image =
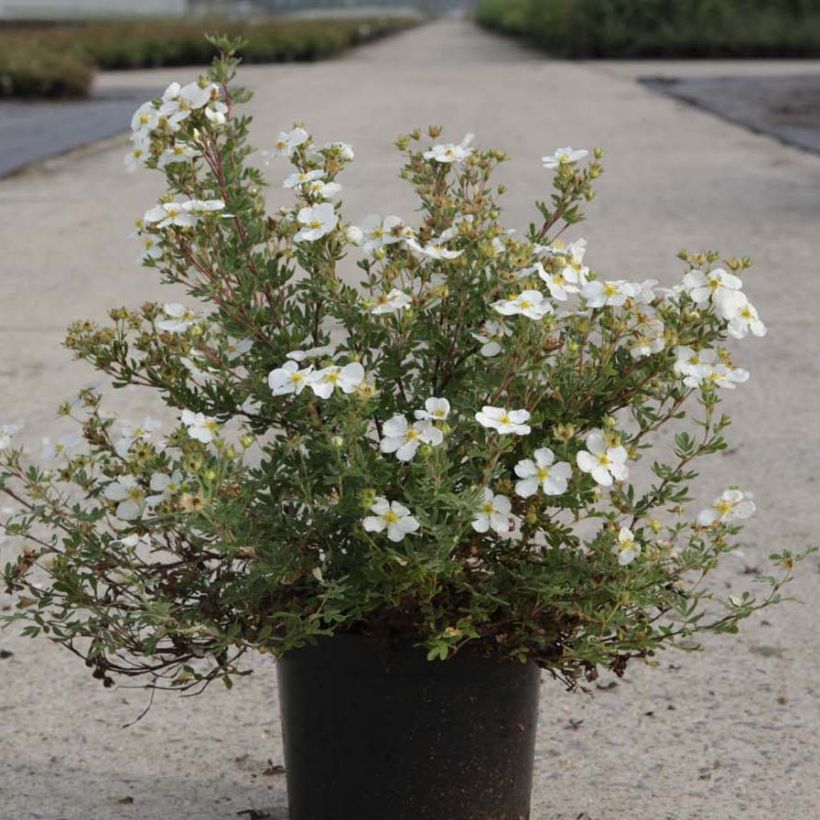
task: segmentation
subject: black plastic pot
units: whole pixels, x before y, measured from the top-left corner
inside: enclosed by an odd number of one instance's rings
[[[318,645],[294,651],[278,662],[278,675],[291,820],[528,820],[529,814],[540,675],[535,664],[502,663],[463,651],[450,660],[428,662],[423,652],[410,647],[381,652],[363,638],[345,635],[321,640]]]

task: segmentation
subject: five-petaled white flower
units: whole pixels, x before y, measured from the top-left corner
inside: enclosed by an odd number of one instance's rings
[[[517,296],[504,300],[495,301],[492,306],[497,312],[503,315],[522,315],[534,320],[539,320],[548,314],[553,312],[553,308],[542,292],[535,290],[525,290]]]
[[[655,315],[651,308],[644,308],[637,316],[638,320],[634,327],[634,335],[628,340],[627,345],[633,358],[638,359],[660,352],[665,349],[665,326],[663,321]]]
[[[614,480],[621,481],[626,480],[628,476],[627,457],[627,450],[622,445],[609,446],[601,430],[593,430],[586,436],[585,443],[587,449],[578,452],[576,458],[577,465],[583,472],[591,474],[592,478],[599,484],[603,486],[611,486]]]
[[[139,132],[131,136],[131,140],[133,144],[131,150],[124,156],[124,163],[129,173],[144,167],[150,155],[151,142],[149,137]]]
[[[363,526],[366,531],[380,533],[386,529],[388,539],[397,543],[403,540],[406,535],[416,532],[419,528],[419,523],[412,515],[409,509],[397,501],[390,502],[385,498],[380,496],[375,498],[370,510],[375,515],[364,517]]]
[[[287,177],[284,181],[283,187],[289,189],[299,188],[304,185],[311,182],[322,179],[324,175],[324,171],[320,169],[316,169],[305,172],[296,172]]]
[[[156,327],[161,330],[172,333],[182,333],[197,322],[197,317],[195,313],[180,303],[167,303],[163,305],[163,312],[167,318],[156,321]]]
[[[641,546],[635,539],[631,530],[626,527],[622,527],[619,532],[617,542],[612,549],[618,557],[618,562],[621,566],[625,566],[633,562],[641,554]]]
[[[704,383],[733,390],[737,384],[746,382],[749,377],[749,371],[732,366],[729,361],[719,357],[716,351],[710,349],[697,351],[687,346],[680,346],[675,349],[677,359],[674,365],[675,372],[682,376],[685,385],[692,388],[701,387]]]
[[[147,101],[141,105],[134,113],[131,120],[131,130],[136,135],[146,135],[155,129],[159,125],[160,114],[158,109],[152,101]]]
[[[415,410],[415,416],[417,420],[440,421],[444,421],[448,418],[450,411],[450,404],[448,400],[444,398],[430,397],[425,402],[425,410]]]
[[[531,427],[525,423],[530,419],[530,412],[524,409],[514,410],[508,410],[502,407],[484,406],[481,411],[475,414],[476,419],[483,427],[495,429],[499,434],[507,434],[526,435],[530,433]]]
[[[156,166],[160,169],[172,164],[186,161],[189,159],[201,156],[201,151],[195,147],[187,143],[179,141],[175,143],[161,154]]]
[[[198,221],[197,216],[192,213],[187,201],[174,201],[172,202],[162,203],[150,209],[144,214],[143,221],[145,225],[155,225],[160,229],[172,226],[183,227],[193,227]]]
[[[588,150],[582,149],[574,149],[570,146],[559,148],[552,154],[542,157],[543,168],[554,169],[567,165],[572,164],[584,158],[589,154]]]
[[[481,355],[487,358],[491,358],[499,354],[502,349],[501,343],[504,338],[512,335],[512,330],[502,322],[498,322],[491,320],[486,320],[480,328],[481,332],[472,334],[473,338],[482,343],[480,351]]]
[[[460,144],[449,143],[445,144],[437,144],[428,150],[424,152],[423,158],[445,164],[449,164],[463,161],[473,153],[473,148],[470,146],[474,138],[474,134],[468,133],[464,138]]]
[[[182,121],[189,117],[192,111],[203,108],[214,98],[218,95],[218,86],[212,83],[207,83],[203,86],[196,81],[182,87],[176,82],[169,85],[162,97],[163,101],[159,109],[159,113],[162,117],[166,117],[172,127],[178,127]]]
[[[299,395],[308,384],[309,377],[314,369],[311,365],[301,371],[296,361],[287,361],[282,367],[271,371],[268,376],[268,383],[273,395],[276,396],[292,394]]]
[[[120,457],[124,459],[128,457],[130,449],[136,441],[147,442],[151,440],[153,433],[161,429],[163,423],[146,415],[141,423],[137,425],[130,421],[124,420],[120,422],[120,436],[114,444],[115,451]]]
[[[334,196],[342,190],[341,184],[334,182],[324,182],[321,178],[313,181],[306,183],[301,186],[302,191],[312,197],[318,199],[329,199]]]
[[[371,213],[363,221],[361,227],[351,226],[348,230],[348,238],[357,244],[361,244],[365,253],[370,254],[384,246],[397,243],[410,238],[415,234],[411,227],[407,227],[400,216],[390,215],[383,218]]]
[[[734,307],[744,298],[741,292],[742,282],[740,278],[719,268],[705,274],[699,270],[693,270],[686,274],[682,281],[682,286],[696,304],[702,305],[708,302],[710,298],[719,314],[726,319],[730,319]]]
[[[146,501],[144,492],[138,483],[136,477],[129,475],[123,475],[107,486],[103,494],[106,499],[117,503],[115,515],[119,518],[125,520],[132,520],[139,517],[144,509]]]
[[[435,447],[443,442],[443,434],[431,421],[423,420],[410,424],[404,415],[395,415],[383,424],[383,436],[380,443],[380,450],[384,453],[395,453],[398,460],[405,462],[413,458],[421,443],[425,443]]]
[[[632,283],[621,280],[613,281],[605,281],[593,280],[581,288],[581,295],[589,308],[599,308],[605,306],[623,306],[627,300],[634,297],[637,292],[636,286]]]
[[[156,506],[171,498],[181,490],[184,478],[181,472],[177,470],[170,474],[160,472],[156,472],[152,475],[149,487],[154,494],[147,497],[146,504],[151,508]]]
[[[426,245],[422,246],[416,239],[412,237],[406,240],[406,244],[410,249],[419,254],[435,260],[452,260],[462,255],[463,250],[450,250],[444,247],[440,242],[432,241]]]
[[[275,139],[273,150],[261,152],[268,162],[272,158],[283,156],[291,157],[298,147],[305,143],[309,138],[309,133],[302,128],[298,127],[288,132],[280,132]]]
[[[750,331],[754,336],[762,337],[766,335],[767,329],[759,317],[757,311],[744,295],[740,294],[740,298],[725,300],[730,304],[726,304],[728,316],[728,331],[731,336],[738,339],[745,338]]]
[[[526,498],[536,493],[539,488],[547,495],[561,495],[566,492],[572,469],[571,465],[566,462],[555,463],[555,457],[553,451],[548,448],[539,448],[533,452],[533,459],[523,459],[516,464],[514,470],[516,474],[521,480],[516,483],[515,490],[519,496]]]
[[[750,497],[738,489],[732,488],[725,491],[716,499],[711,507],[700,512],[697,518],[697,523],[701,526],[707,527],[719,523],[730,523],[739,519],[747,519],[755,513],[756,507]]]
[[[299,210],[297,217],[298,222],[303,226],[294,238],[294,242],[314,241],[332,232],[338,224],[338,216],[332,203],[325,202],[311,207],[305,207]]]
[[[411,297],[402,291],[394,288],[388,292],[383,293],[378,296],[370,310],[370,313],[376,315],[394,313],[409,307],[412,301]]]
[[[483,496],[478,513],[472,522],[472,527],[476,532],[485,533],[491,529],[500,535],[508,535],[514,527],[515,523],[511,513],[511,502],[506,496],[499,494],[494,494],[490,488],[484,488]]]
[[[215,418],[206,416],[201,413],[195,413],[186,409],[181,413],[181,421],[183,425],[187,427],[188,435],[192,438],[206,444],[212,442],[218,429],[218,422]]]
[[[329,366],[314,372],[308,378],[308,383],[315,395],[323,399],[329,398],[337,387],[345,394],[353,393],[364,379],[365,375],[364,369],[359,362],[353,362],[342,367],[334,365]]]

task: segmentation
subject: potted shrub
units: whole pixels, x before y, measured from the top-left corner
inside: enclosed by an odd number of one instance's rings
[[[268,215],[263,173],[249,163],[248,119],[237,111],[250,95],[232,85],[238,59],[224,41],[210,74],[138,109],[127,164],[162,170],[169,190],[138,224],[145,266],[190,299],[111,310],[109,325],[83,321],[70,325],[66,346],[119,385],[154,388],[170,411],[170,423],[130,423],[105,414],[98,391],[87,389],[60,411],[79,425],[79,436],[56,444],[46,467],[27,462],[9,426],[0,439],[0,488],[16,509],[2,521],[7,535],[25,545],[5,567],[5,585],[18,599],[10,620],[75,652],[107,687],[118,677],[147,676],[150,686],[194,691],[217,679],[232,686],[250,649],[278,658],[287,772],[293,820],[510,820],[528,817],[540,670],[571,688],[692,639],[701,632],[733,633],[749,615],[778,601],[798,557],[787,552],[771,557],[779,572],[759,579],[764,591],[722,599],[703,580],[732,548],[755,504],[734,486],[701,509],[689,505],[694,460],[722,451],[728,419],[717,411],[721,394],[749,378],[723,345],[730,337],[763,336],[766,330],[740,287],[749,260],[682,252],[683,280],[673,289],[603,277],[585,266],[583,241],[559,239],[581,216],[601,169],[601,153],[561,149],[543,159],[555,190],[524,234],[505,230],[491,174],[505,155],[443,140],[437,127],[401,138],[403,176],[420,197],[415,225],[391,215],[350,221],[341,214],[339,177],[354,153],[344,142],[317,142],[300,124],[276,137],[267,155],[294,204]],[[360,270],[354,286],[339,269]]]

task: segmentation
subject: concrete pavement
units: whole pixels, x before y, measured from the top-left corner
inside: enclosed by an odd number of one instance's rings
[[[678,279],[677,249],[715,248],[756,259],[745,288],[770,328],[769,337],[738,346],[738,360],[752,371],[752,380],[730,397],[732,449],[708,468],[703,500],[733,481],[757,495],[759,512],[746,529],[745,558],[729,559],[718,582],[738,590],[753,578],[743,573],[775,548],[807,544],[820,532],[817,477],[820,446],[820,278],[816,274],[817,227],[820,216],[820,160],[651,92],[633,80],[638,66],[554,62],[462,23],[442,22],[354,51],[340,60],[312,65],[248,67],[241,77],[256,91],[254,135],[260,148],[294,120],[305,120],[320,140],[342,139],[355,144],[357,161],[343,180],[347,214],[355,218],[372,211],[412,215],[413,200],[396,176],[400,159],[390,145],[396,135],[431,122],[443,123],[454,140],[473,130],[481,144],[503,148],[513,157],[499,176],[509,186],[507,223],[524,229],[534,199],[548,194],[548,176],[539,168],[541,155],[561,145],[604,147],[607,169],[586,223],[573,233],[589,239],[591,265],[609,277]],[[793,589],[807,604],[784,607],[754,621],[738,640],[713,640],[706,654],[666,654],[655,669],[635,668],[612,688],[595,688],[592,696],[568,695],[545,679],[536,766],[534,820],[696,820],[814,820],[820,795],[820,657],[814,609],[820,576],[812,558]],[[0,648],[14,653],[0,662],[0,819],[81,820],[226,820],[247,809],[271,809],[276,820],[285,819],[285,779],[265,770],[282,762],[274,672],[269,659],[256,660],[256,673],[229,692],[214,689],[192,701],[159,694],[149,715],[131,729],[121,729],[148,701],[145,692],[128,689],[102,690],[67,652],[0,632]],[[133,222],[161,191],[156,175],[124,175],[125,140],[117,138],[0,183],[0,422],[23,420],[38,436],[59,434],[53,411],[58,402],[95,376],[58,347],[62,329],[72,317],[103,317],[107,307],[165,296],[150,274],[131,263],[138,250],[128,236]],[[162,86],[195,73],[180,69],[102,77],[111,88]],[[112,404],[137,415],[156,408],[147,395],[119,393]],[[766,66],[722,63],[725,72],[765,71]],[[284,167],[272,165],[268,173],[275,186],[285,175]],[[818,69],[803,62],[794,73]],[[661,64],[674,75],[678,64]]]

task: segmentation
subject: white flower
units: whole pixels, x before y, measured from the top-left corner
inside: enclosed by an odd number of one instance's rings
[[[69,457],[83,448],[84,440],[79,434],[69,434],[60,437],[55,444],[48,438],[43,438],[41,456],[44,459],[51,460],[59,456],[65,455]]]
[[[673,369],[683,377],[684,384],[689,387],[696,388],[706,383],[710,383],[718,387],[733,389],[738,384],[747,381],[749,377],[748,371],[731,366],[728,362],[719,360],[718,354],[713,350],[696,351],[686,346],[678,346],[675,351],[677,358]]]
[[[663,321],[652,313],[641,313],[637,316],[639,320],[634,327],[634,335],[628,340],[628,346],[632,357],[638,359],[660,352],[665,348],[665,327]],[[651,311],[651,307],[644,310]]]
[[[411,304],[412,300],[410,296],[398,289],[392,289],[392,290],[379,296],[370,311],[371,314],[377,315],[397,312],[406,308]]]
[[[419,420],[438,421],[443,421],[448,418],[450,411],[450,404],[448,400],[443,398],[430,397],[425,402],[425,410],[415,410],[415,418]]]
[[[21,429],[20,425],[5,424],[0,426],[0,450],[6,449],[10,447],[13,436]]]
[[[418,421],[410,425],[404,415],[396,415],[383,424],[383,436],[380,443],[380,450],[384,453],[395,453],[398,460],[405,462],[412,459],[421,443],[425,443],[436,446],[443,442],[443,433],[429,421]]]
[[[612,548],[618,558],[618,562],[621,566],[625,566],[633,562],[641,553],[641,545],[636,541],[632,532],[629,528],[622,527],[619,532],[617,544]]]
[[[178,125],[195,110],[205,107],[211,100],[213,94],[218,93],[218,87],[214,84],[201,85],[195,81],[181,88],[178,83],[172,83],[163,95],[163,102],[159,110],[160,115],[166,117],[171,125]]]
[[[493,357],[499,354],[502,349],[501,343],[504,338],[512,335],[512,330],[502,322],[498,322],[491,320],[486,320],[481,327],[481,333],[472,333],[473,338],[482,343],[480,351],[481,355],[487,358]]]
[[[570,146],[557,149],[553,154],[542,157],[543,168],[554,169],[571,164],[585,158],[589,154],[588,150],[582,149],[575,150]]]
[[[191,200],[184,203],[185,209],[196,215],[202,216],[224,210],[225,204],[223,200],[219,199],[212,199],[210,200]],[[230,214],[223,214],[224,217],[230,217]]]
[[[746,519],[752,516],[756,510],[756,506],[749,496],[737,489],[727,489],[716,499],[711,507],[700,512],[697,518],[697,523],[701,526],[707,527],[719,523],[730,523],[739,519]]]
[[[124,163],[129,173],[144,167],[150,155],[150,138],[137,132],[131,139],[133,145],[131,149],[124,157]]]
[[[637,291],[635,284],[620,280],[603,282],[596,280],[584,285],[580,291],[589,308],[599,308],[605,306],[623,306],[627,300],[635,296]]]
[[[476,419],[483,427],[495,429],[499,434],[507,434],[526,435],[530,433],[531,427],[525,423],[530,419],[530,414],[526,409],[508,410],[502,407],[484,406],[481,411],[475,414]]]
[[[229,337],[225,340],[224,352],[229,361],[234,361],[241,356],[250,351],[253,347],[254,342],[250,339],[236,339]]]
[[[146,234],[140,238],[143,249],[138,259],[139,262],[145,262],[152,259],[158,259],[162,257],[163,251],[153,236]]]
[[[448,144],[437,144],[423,154],[424,158],[438,162],[447,164],[463,161],[472,154],[473,150],[470,146],[474,138],[474,134],[467,134],[460,144],[446,143]]]
[[[423,247],[415,238],[410,238],[406,240],[407,246],[412,250],[422,255],[435,260],[451,260],[457,258],[462,255],[463,250],[452,251],[446,248],[434,240]]]
[[[131,120],[131,130],[136,135],[146,135],[158,126],[160,117],[159,111],[154,105],[151,100],[142,104],[134,113]]]
[[[282,367],[271,371],[268,376],[268,383],[273,395],[276,396],[292,394],[299,395],[308,383],[308,379],[314,369],[311,365],[301,371],[296,361],[287,361]]]
[[[215,434],[218,429],[218,423],[216,419],[212,417],[208,417],[201,413],[197,413],[187,410],[183,410],[181,417],[181,423],[187,427],[188,435],[192,438],[206,444],[212,442]]]
[[[205,108],[204,112],[208,120],[212,123],[217,126],[223,125],[227,120],[228,106],[222,101],[213,97],[213,94],[212,99]]]
[[[175,142],[174,145],[168,148],[161,154],[157,163],[157,168],[163,168],[168,165],[180,162],[184,162],[189,159],[197,157],[201,155],[201,151],[187,143],[183,142]]]
[[[356,361],[342,367],[333,365],[311,373],[308,379],[308,383],[315,395],[323,399],[328,399],[337,387],[347,394],[354,392],[364,379],[365,374],[362,365]]]
[[[377,215],[373,214],[366,216],[360,228],[353,226],[348,229],[348,237],[357,244],[362,244],[365,253],[370,254],[382,247],[411,238],[414,234],[413,230],[407,226],[399,216],[389,215],[383,219]],[[357,231],[361,238],[356,241],[351,237],[351,233],[356,237]]]
[[[125,520],[132,520],[140,516],[145,506],[145,494],[133,475],[123,475],[107,486],[104,492],[104,498],[118,503],[115,514],[119,518]]]
[[[622,481],[628,478],[628,469],[626,465],[627,457],[626,449],[622,446],[608,446],[601,430],[593,430],[586,436],[585,443],[587,449],[578,452],[576,458],[577,465],[583,472],[591,474],[593,479],[602,486],[612,486],[613,480]]]
[[[643,305],[650,305],[657,297],[655,288],[658,284],[657,280],[652,279],[648,279],[638,283],[633,283],[633,287],[634,293],[632,298],[637,303]]]
[[[397,501],[389,502],[385,497],[377,497],[369,510],[375,515],[363,518],[363,526],[366,531],[380,533],[386,529],[388,539],[396,543],[403,540],[406,535],[416,532],[419,528],[419,523],[411,514],[409,509]]]
[[[150,441],[153,432],[160,430],[162,426],[161,422],[150,417],[145,417],[138,426],[129,421],[125,420],[120,423],[120,436],[114,445],[115,452],[123,459],[127,458],[131,447],[136,441]]]
[[[535,290],[526,290],[515,297],[493,303],[492,307],[499,313],[503,315],[522,315],[537,321],[553,311],[553,308],[542,292]]]
[[[294,242],[314,241],[332,232],[338,224],[338,216],[333,205],[329,203],[323,203],[310,207],[305,207],[299,210],[297,217],[298,222],[303,226],[294,238]]]
[[[342,186],[338,183],[334,182],[325,182],[321,180],[317,180],[303,184],[302,191],[317,199],[328,199],[337,194],[342,190]]]
[[[284,181],[283,188],[290,189],[299,188],[307,183],[323,179],[324,173],[321,169],[317,169],[306,172],[296,172],[287,177]]]
[[[353,147],[349,144],[341,141],[334,141],[326,143],[322,146],[321,151],[327,153],[332,153],[336,155],[347,162],[355,160],[355,155]]]
[[[291,157],[297,148],[308,140],[309,136],[308,132],[301,128],[295,128],[289,132],[280,132],[275,140],[273,150],[261,152],[269,160],[273,158],[282,156]]]
[[[725,319],[730,319],[738,300],[744,298],[740,292],[742,281],[736,276],[718,268],[713,270],[706,274],[699,270],[693,270],[686,274],[682,281],[682,286],[696,304],[702,305],[708,302],[710,298],[719,314]]]
[[[147,506],[152,508],[164,502],[180,491],[184,479],[181,471],[175,471],[170,475],[160,472],[155,472],[152,476],[150,482],[150,488],[155,494],[147,497],[146,502]]]
[[[483,490],[483,499],[481,503],[480,510],[472,522],[473,529],[480,533],[486,533],[491,529],[501,535],[508,535],[514,527],[514,520],[511,514],[511,502],[505,495],[495,495],[488,487]]]
[[[197,315],[180,303],[167,303],[163,305],[163,311],[167,319],[161,319],[155,323],[157,328],[164,331],[172,333],[182,333],[197,322]]]
[[[142,219],[145,225],[156,224],[160,229],[172,226],[183,227],[193,227],[198,221],[197,216],[191,212],[187,201],[162,203],[148,210]]]
[[[548,448],[541,448],[534,451],[534,459],[525,459],[518,462],[515,466],[514,471],[522,480],[516,483],[515,490],[519,496],[526,498],[536,493],[539,487],[547,495],[561,495],[566,492],[572,469],[571,465],[566,462],[554,463],[555,459],[553,451]]]
[[[729,334],[738,339],[745,338],[750,331],[755,336],[762,337],[766,335],[767,329],[759,317],[757,311],[744,295],[740,294],[741,298],[736,298],[732,300],[726,300],[726,305],[728,316],[728,330]]]

